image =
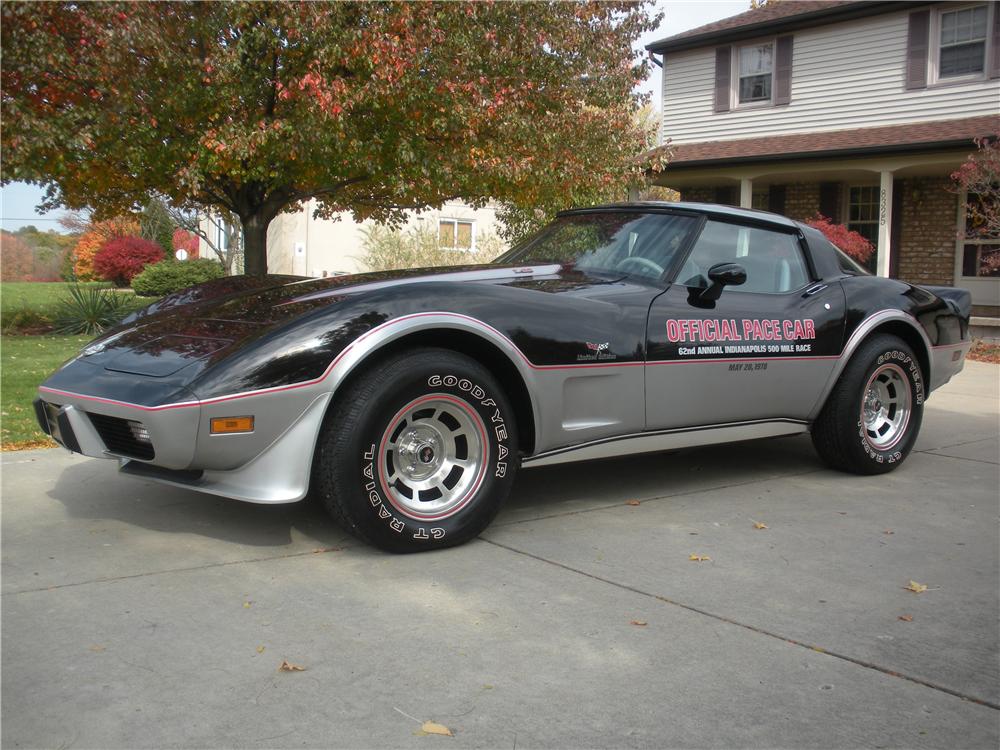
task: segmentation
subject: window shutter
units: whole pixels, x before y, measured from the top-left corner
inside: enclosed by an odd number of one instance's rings
[[[1000,7],[994,5],[992,9],[993,13],[992,38],[991,40],[992,56],[989,67],[989,74],[990,78],[1000,78]]]
[[[775,62],[774,97],[774,105],[785,105],[790,103],[791,93],[793,36],[787,36],[776,39]]]
[[[840,184],[836,182],[822,182],[819,187],[819,213],[829,219],[834,223],[840,223],[839,208]]]
[[[781,214],[785,214],[786,196],[786,187],[783,185],[771,185],[769,189],[768,198],[768,210],[775,213]]]
[[[906,66],[905,76],[907,89],[915,89],[926,88],[927,82],[927,69],[929,45],[930,9],[910,13],[909,20]]]
[[[714,110],[716,113],[729,111],[730,107],[731,91],[731,47],[717,47],[716,52]]]

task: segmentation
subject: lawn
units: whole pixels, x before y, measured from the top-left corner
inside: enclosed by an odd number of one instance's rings
[[[44,332],[56,318],[61,301],[69,297],[68,288],[74,285],[67,282],[2,282],[0,286],[0,327],[5,332],[10,332],[8,328],[13,321],[16,329],[31,333]],[[127,312],[149,304],[153,299],[135,296],[130,290],[123,290],[119,293],[128,296]],[[111,287],[107,282],[83,282],[78,286],[87,287]]]
[[[32,405],[37,386],[64,362],[74,356],[92,337],[86,336],[2,336],[0,340],[0,423],[0,442],[3,450],[13,450],[31,447],[55,446],[37,426]]]

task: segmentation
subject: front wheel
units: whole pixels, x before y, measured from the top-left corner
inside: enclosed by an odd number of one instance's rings
[[[878,474],[890,471],[905,459],[915,443],[920,427],[925,394],[923,373],[913,352],[904,342],[895,336],[879,334],[864,342],[845,368],[814,425],[812,432],[813,443],[821,458],[831,467],[859,474]]]
[[[492,375],[476,361],[447,349],[419,349],[396,354],[360,376],[345,392],[338,392],[320,437],[313,466],[313,489],[337,521],[356,536],[378,547],[395,552],[411,552],[461,544],[480,533],[491,522],[509,493],[517,467],[517,432],[508,398]]]

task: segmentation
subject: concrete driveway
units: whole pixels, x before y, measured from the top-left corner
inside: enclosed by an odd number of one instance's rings
[[[2,740],[4,748],[273,747],[885,747],[996,748],[1000,734],[1000,671],[998,667],[1000,460],[1000,367],[970,362],[963,373],[928,401],[919,445],[901,470],[883,477],[861,478],[825,470],[803,437],[528,471],[519,478],[512,501],[482,538],[458,549],[412,556],[390,556],[360,545],[339,531],[314,504],[262,508],[118,476],[112,464],[54,450],[5,454],[2,459]],[[454,738],[419,733],[425,719],[448,726]],[[920,595],[903,589],[912,580],[929,586]],[[306,671],[278,672],[285,659]]]

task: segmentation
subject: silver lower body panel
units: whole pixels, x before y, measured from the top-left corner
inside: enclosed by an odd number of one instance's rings
[[[808,432],[810,426],[805,421],[778,419],[671,429],[620,436],[557,449],[526,458],[522,465],[527,468],[586,460],[600,459],[640,453],[656,452],[708,445],[799,434]]]

